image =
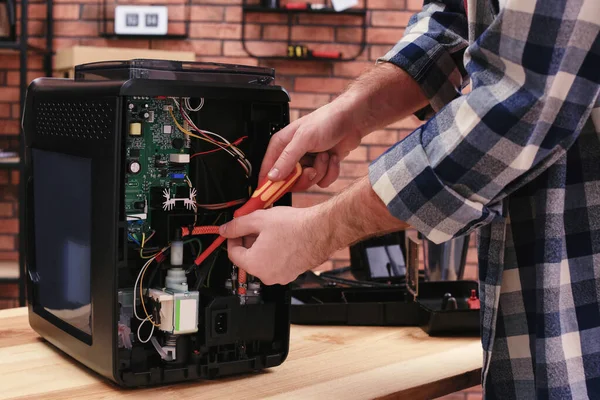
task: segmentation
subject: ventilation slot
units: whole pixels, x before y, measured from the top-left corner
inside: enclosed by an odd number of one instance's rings
[[[36,113],[36,135],[62,137],[76,139],[92,139],[97,140],[109,138],[113,134],[113,128],[115,125],[115,110],[114,101],[98,99],[100,100],[85,100],[71,101],[49,100],[39,101],[36,105],[35,109]]]

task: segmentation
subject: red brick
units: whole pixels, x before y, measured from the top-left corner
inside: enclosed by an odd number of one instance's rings
[[[0,250],[14,250],[15,246],[15,237],[11,235],[0,235]],[[2,225],[3,220],[0,220],[0,227],[1,229]]]
[[[406,130],[400,130],[398,134],[399,141],[400,141],[404,139],[412,133],[412,131]]]
[[[16,103],[18,104],[12,104],[11,107],[12,114],[11,115],[13,119],[19,119],[21,116],[20,104]]]
[[[362,61],[355,61],[351,62],[347,62],[335,63],[334,68],[334,75],[341,77],[349,77],[354,78],[359,76],[366,71],[374,66],[374,63],[370,62]]]
[[[287,26],[277,25],[267,25],[263,27],[262,38],[268,40],[278,40],[287,41],[288,30]]]
[[[242,20],[242,9],[239,7],[227,7],[225,10],[225,21],[230,22],[241,22]]]
[[[373,161],[379,157],[382,154],[389,149],[390,146],[369,146],[368,153],[368,159],[369,161]]]
[[[9,118],[11,115],[11,105],[7,103],[0,103],[0,118]]]
[[[28,34],[31,36],[41,36],[45,35],[45,24],[43,21],[37,20],[30,20],[28,23]],[[20,21],[17,21],[17,31],[20,31]]]
[[[56,0],[54,1],[55,7],[57,4],[70,3],[76,3],[80,4],[85,3],[93,3],[97,4],[99,2],[96,0]]]
[[[316,185],[313,186],[308,190],[313,193],[327,193],[334,194],[339,193],[355,181],[355,178],[339,178],[326,188],[322,188]]]
[[[287,48],[287,44],[283,42],[271,42],[251,41],[247,41],[246,45],[250,53],[255,56],[282,56],[286,54]],[[235,41],[229,42],[224,42],[224,55],[229,56],[250,56],[243,48],[241,41]]]
[[[115,40],[100,38],[83,38],[79,40],[80,44],[86,46],[108,47],[129,48],[142,48],[147,49],[149,46],[150,40],[136,40],[132,39],[124,40]]]
[[[29,4],[28,7],[28,17],[30,20],[35,19],[44,19],[46,16],[46,4]],[[20,18],[21,14],[21,7],[17,7],[17,18]],[[53,8],[60,6],[58,5]]]
[[[301,77],[295,79],[295,90],[301,92],[331,93],[340,93],[346,89],[350,81],[346,79],[338,78],[323,78]]]
[[[401,10],[406,8],[405,0],[368,0],[368,9],[397,9]]]
[[[300,118],[300,114],[299,110],[290,110],[290,122],[292,122]]]
[[[247,23],[270,24],[268,23],[275,24],[283,24],[287,23],[287,16],[284,14],[268,14],[256,13],[252,13],[245,16]],[[240,20],[241,22],[241,15]]]
[[[298,25],[292,28],[292,40],[299,41],[314,41],[314,39],[319,39],[316,41],[323,42],[332,42],[334,39],[334,29],[330,27],[300,26]]]
[[[59,5],[54,5],[53,10],[53,18],[57,20],[75,20],[79,19],[80,15],[80,4],[57,4]],[[45,19],[45,8],[44,10],[44,14],[41,19]]]
[[[193,4],[201,4],[205,3],[216,4],[236,5],[240,5],[242,4],[242,0],[192,0],[192,1]]]
[[[211,23],[196,23],[192,24],[190,33],[192,38],[205,38],[228,39],[237,39],[241,38],[241,24]]]
[[[326,75],[326,76],[330,75],[332,68],[331,63],[316,61],[287,61],[267,60],[265,64],[276,69],[277,75]]]
[[[18,233],[19,222],[17,218],[12,218],[10,219],[1,219],[0,222],[0,233]]]
[[[351,257],[350,256],[349,248],[345,248],[335,252],[335,253],[331,255],[330,259],[335,260],[347,260]]]
[[[226,63],[242,65],[254,66],[258,65],[258,59],[254,58],[246,57],[214,57],[216,56],[201,57],[197,57],[197,61],[201,61],[221,63]]]
[[[402,129],[407,129],[412,131],[424,123],[417,118],[413,116],[409,116],[390,125],[389,128]]]
[[[333,16],[329,15],[307,14],[300,14],[298,17],[298,25],[334,25],[338,26],[342,25],[351,26],[362,26],[362,17],[358,16],[344,15],[339,15]]]
[[[222,42],[218,40],[196,40],[178,41],[164,40],[162,41],[152,41],[152,47],[154,48],[168,50],[193,51],[198,56],[217,56],[222,55]]]
[[[326,201],[332,197],[326,194],[304,193],[295,193],[292,197],[292,203],[294,207],[303,208],[312,206]]]
[[[336,41],[343,43],[360,43],[362,40],[363,33],[362,29],[357,27],[355,28],[343,28],[339,27],[341,28],[336,28]]]
[[[367,28],[367,39],[368,43],[377,44],[394,44],[398,42],[402,37],[405,29],[399,28]]]
[[[7,251],[5,252],[0,252],[0,260],[5,261],[18,261],[18,252],[16,251]]]
[[[11,184],[16,185],[20,184],[19,183],[20,177],[20,172],[17,170],[12,170],[11,173]]]
[[[8,82],[10,86],[19,86],[20,72],[21,71],[7,71],[7,82]],[[37,78],[44,76],[44,73],[41,71],[28,71],[26,79],[28,83],[32,81]]]
[[[322,94],[316,94],[294,93],[290,93],[291,101],[291,108],[308,109],[315,109],[328,103],[329,103],[329,96]]]
[[[312,270],[316,271],[329,271],[333,269],[333,262],[331,261],[326,261],[326,262],[317,267]]]
[[[193,14],[191,14],[186,5],[182,4],[170,4],[166,7],[168,7],[168,19],[169,23],[172,21],[185,21],[191,18]]]
[[[348,161],[361,161],[366,162],[367,160],[367,147],[363,146],[359,146],[359,147],[349,153],[349,155],[343,160]]]
[[[371,16],[372,26],[398,27],[399,26],[406,27],[410,18],[415,13],[403,11],[388,11],[372,11]]]
[[[186,26],[184,22],[170,22],[168,26],[168,32],[166,32],[170,35],[182,35],[186,34]]]
[[[111,21],[114,17],[115,8],[116,4],[106,4],[106,7],[102,7],[98,4],[83,4],[81,12],[81,18],[85,20],[96,20],[101,19],[104,14],[108,20],[109,18]]]
[[[20,133],[20,124],[19,120],[7,119],[3,119],[1,120],[0,121],[0,136],[3,135],[15,135]]]
[[[406,9],[416,11],[421,11],[423,7],[423,0],[407,0]]]
[[[379,130],[371,133],[363,138],[362,143],[365,144],[386,145],[390,145],[395,144],[398,140],[398,136],[397,131],[393,130]]]
[[[465,267],[464,275],[464,279],[469,280],[477,280],[478,278],[478,271],[476,265],[470,265],[466,264]]]
[[[94,21],[63,21],[54,24],[54,35],[58,36],[77,37],[81,37],[98,36],[98,23]]]
[[[0,203],[0,217],[10,217],[14,216],[14,210],[13,203],[9,202],[4,202]]]
[[[342,161],[340,168],[340,177],[351,178],[356,178],[366,176],[368,173],[368,163],[343,162]]]
[[[225,8],[222,6],[195,5],[194,5],[191,8],[190,17],[191,21],[222,21],[224,17],[225,13]]]
[[[7,170],[0,170],[0,185],[5,185],[9,183],[9,175]],[[7,191],[6,188],[2,188],[2,191],[0,191],[0,198],[5,199],[4,196],[4,194],[5,196]]]

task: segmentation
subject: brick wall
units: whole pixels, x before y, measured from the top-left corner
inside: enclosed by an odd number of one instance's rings
[[[297,118],[332,100],[354,78],[373,64],[375,59],[385,53],[401,36],[411,14],[421,6],[423,0],[367,0],[368,12],[367,48],[357,61],[345,63],[290,61],[259,61],[246,55],[241,44],[241,0],[192,0],[190,35],[189,40],[107,40],[99,37],[97,18],[100,13],[97,0],[55,0],[54,48],[76,45],[91,45],[190,50],[195,52],[199,61],[211,61],[271,66],[276,69],[279,84],[285,87],[291,94],[292,119]],[[328,189],[316,188],[307,193],[297,194],[294,200],[296,206],[307,206],[324,201],[357,178],[367,173],[368,164],[391,145],[411,132],[419,124],[415,118],[409,118],[369,135],[359,148],[352,152],[342,165],[340,179]],[[299,17],[300,25],[294,27],[292,34],[294,40],[306,44],[313,49],[333,49],[329,42],[336,41],[334,48],[350,54],[356,51],[356,42],[360,37],[360,19],[356,17],[338,16],[314,16],[304,15]],[[1,53],[0,58],[0,148],[16,148],[18,141],[6,138],[19,132],[18,82],[19,62],[17,54]],[[17,259],[17,195],[18,173],[0,170],[0,259]],[[272,54],[275,50],[285,54],[285,35],[286,29],[284,16],[273,14],[253,14],[248,17],[247,34],[250,50],[258,54]],[[45,7],[44,3],[33,3],[29,7],[31,43],[40,46],[44,45]],[[182,33],[184,29],[182,0],[167,0],[170,5],[170,33]],[[41,57],[31,53],[28,80],[43,75]],[[348,250],[336,253],[322,268],[326,269],[346,265],[348,261]],[[469,256],[469,275],[475,278],[476,270],[474,251]],[[152,2],[148,0],[134,0],[140,2]]]

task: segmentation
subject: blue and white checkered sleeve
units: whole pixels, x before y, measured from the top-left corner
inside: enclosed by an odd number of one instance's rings
[[[422,11],[414,15],[410,20],[403,37],[384,57],[378,59],[378,63],[389,62],[403,69],[419,84],[423,92],[429,100],[430,106],[415,115],[424,118],[431,116],[445,105],[461,94],[462,89],[468,82],[468,77],[463,65],[463,54],[468,44],[467,39],[467,21],[462,0],[442,0],[432,1],[426,0]]]
[[[469,48],[465,56],[473,84],[473,90],[449,103],[428,122],[378,158],[370,167],[369,174],[373,189],[385,203],[392,215],[410,224],[433,241],[439,243],[464,234],[501,216],[500,200],[540,174],[566,152],[578,136],[598,97],[600,80],[597,67],[600,63],[599,23],[596,17],[590,17],[584,8],[593,9],[594,0],[579,1],[578,6],[547,8],[540,2],[524,2],[520,0],[508,0],[497,20]]]

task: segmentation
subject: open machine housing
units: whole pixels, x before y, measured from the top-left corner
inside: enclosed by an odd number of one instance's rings
[[[43,338],[93,370],[123,386],[140,386],[231,375],[276,366],[286,359],[289,343],[289,299],[286,286],[265,286],[256,278],[247,276],[229,261],[225,246],[220,246],[199,264],[195,263],[216,237],[214,227],[233,218],[233,212],[248,199],[258,183],[258,172],[271,135],[289,123],[289,97],[283,88],[274,85],[273,69],[204,63],[189,63],[149,60],[135,60],[78,65],[75,79],[39,78],[28,89],[23,122],[26,144],[25,162],[28,307],[30,324]],[[289,194],[276,204],[290,205]]]

